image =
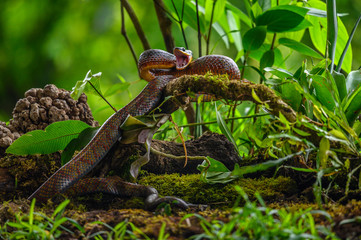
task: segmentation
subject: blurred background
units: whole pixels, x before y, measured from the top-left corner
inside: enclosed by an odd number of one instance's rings
[[[93,73],[102,72],[101,85],[103,92],[115,83],[119,83],[119,74],[128,82],[133,82],[130,86],[128,91],[109,97],[109,101],[118,109],[125,105],[132,98],[136,96],[145,85],[146,81],[139,81],[138,71],[130,51],[121,33],[120,2],[113,0],[34,0],[30,1],[22,0],[0,0],[0,120],[7,122],[11,116],[11,112],[18,99],[23,97],[25,91],[34,87],[41,88],[50,83],[70,91],[77,81],[83,79],[89,70]],[[154,8],[154,3],[150,0],[129,1],[136,13],[152,48],[165,49]],[[356,0],[337,1],[339,13],[349,13],[341,19],[350,33],[361,11],[361,1]],[[99,97],[89,96],[89,103],[97,120],[101,123],[114,112],[109,108],[104,108],[105,104]],[[361,66],[361,28],[356,31],[352,44],[353,50],[353,71]],[[143,50],[134,28],[126,13],[126,30],[138,56]],[[194,53],[198,58],[197,32],[190,28],[185,28],[189,47]],[[227,55],[234,59],[237,54],[234,45],[227,49],[221,40],[212,53]],[[179,26],[173,23],[173,35],[177,46],[184,46]],[[218,35],[214,33],[211,45],[219,39]],[[242,1],[233,0],[233,4],[240,6]],[[304,42],[309,43],[308,34],[304,35]]]

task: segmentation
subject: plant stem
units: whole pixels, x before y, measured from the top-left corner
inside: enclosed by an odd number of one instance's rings
[[[200,26],[199,15],[198,4],[198,0],[196,0],[196,10],[197,24],[198,38],[198,42],[199,56],[197,57],[201,57],[202,55],[202,48],[201,37]]]
[[[130,4],[129,4],[127,0],[121,0],[122,5],[123,5],[127,12],[131,20],[138,35],[142,43],[144,50],[150,49],[151,48],[149,43],[146,37],[139,21],[135,13]]]
[[[103,100],[116,112],[117,112],[116,108],[113,107],[106,99],[97,89],[89,80],[88,82],[91,86]]]
[[[209,28],[208,33],[206,45],[206,55],[210,54],[209,53],[209,46],[211,34],[212,30],[211,32],[212,27],[214,12],[215,5],[217,1],[218,0],[214,0],[213,3],[212,7],[211,16]]]
[[[121,5],[120,4],[121,12],[121,33],[125,39],[132,54],[133,58],[135,61],[136,65],[138,65],[138,59],[131,42],[130,41],[127,35],[125,27],[124,12],[123,2],[122,0],[120,1]]]

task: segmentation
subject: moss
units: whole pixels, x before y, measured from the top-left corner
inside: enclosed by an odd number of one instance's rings
[[[4,157],[0,159],[0,168],[6,168],[9,175],[13,177],[15,181],[14,191],[1,196],[0,200],[4,200],[11,199],[15,197],[28,197],[39,186],[45,181],[59,168],[60,164],[60,153],[53,153],[55,154],[43,155],[35,155],[23,157],[24,156],[17,156],[8,154]]]
[[[203,204],[232,206],[239,195],[235,189],[236,185],[242,186],[246,193],[252,198],[255,192],[259,192],[264,199],[270,201],[283,199],[287,196],[297,192],[296,184],[292,179],[284,177],[270,178],[251,179],[249,178],[239,179],[231,183],[225,184],[217,184],[211,185],[201,182],[199,174],[187,175],[180,176],[179,174],[173,174],[157,176],[152,174],[148,176],[144,177],[139,180],[139,183],[145,185],[150,185],[157,189],[161,196],[177,196],[188,202],[199,204]]]

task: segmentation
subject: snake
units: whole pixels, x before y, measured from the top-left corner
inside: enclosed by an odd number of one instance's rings
[[[78,194],[85,194],[95,192],[103,192],[125,197],[131,197],[136,196],[145,198],[146,207],[152,208],[163,202],[170,202],[176,200],[182,208],[187,208],[188,204],[179,198],[173,197],[159,197],[157,190],[152,187],[126,182],[118,177],[102,178],[82,178],[88,173],[101,161],[116,142],[120,139],[122,135],[120,127],[124,122],[128,115],[135,116],[144,115],[150,112],[158,106],[164,99],[162,91],[169,82],[176,78],[186,75],[204,75],[208,73],[217,74],[227,74],[229,79],[240,79],[240,72],[238,66],[231,58],[221,55],[209,55],[201,57],[193,61],[192,52],[181,47],[176,47],[172,54],[163,50],[155,49],[150,49],[143,52],[140,56],[138,62],[138,68],[140,77],[149,82],[144,88],[132,101],[109,117],[90,141],[83,149],[66,164],[61,167],[40,186],[28,199],[36,198],[37,202],[44,202],[58,194],[68,191]]]

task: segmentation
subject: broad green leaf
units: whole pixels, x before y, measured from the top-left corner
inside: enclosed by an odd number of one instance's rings
[[[306,45],[300,42],[290,39],[284,38],[280,38],[279,41],[279,43],[300,53],[311,57],[322,59],[323,57],[314,50]]]
[[[67,120],[69,121],[64,121],[52,123],[51,125],[47,126],[45,130],[37,130],[27,133],[23,135],[14,142],[5,152],[18,155],[39,154],[47,154],[55,152],[61,150],[63,150],[70,141],[75,138],[85,129],[91,127],[85,123],[81,121],[71,120]]]
[[[205,20],[208,22],[210,22],[212,13],[212,8],[213,10],[213,17],[212,21],[213,23],[217,21],[218,21],[219,17],[225,12],[226,0],[206,0],[205,3]],[[214,1],[215,3],[214,9],[213,7]]]
[[[345,103],[343,108],[345,113],[346,118],[350,126],[352,126],[355,120],[356,120],[360,113],[361,109],[361,87],[359,87],[354,91],[353,91],[349,97],[348,97],[346,102]]]
[[[266,67],[272,67],[273,63],[274,65],[275,55],[273,49],[271,50],[269,50],[264,53],[260,61],[260,69],[262,70]]]
[[[264,43],[260,48],[249,53],[251,54],[248,56],[258,61],[261,61],[261,59],[265,52],[269,51],[271,49],[271,45],[269,44]],[[273,48],[275,60],[274,58],[274,66],[280,67],[282,68],[286,68],[285,64],[285,60],[279,48]]]
[[[287,103],[296,111],[298,111],[301,104],[302,99],[302,95],[298,92],[294,86],[294,83],[290,82],[288,83],[284,83],[280,85],[282,99]]]
[[[257,26],[267,26],[267,30],[271,32],[280,32],[295,31],[303,29],[311,26],[311,23],[307,21],[304,17],[308,10],[304,8],[288,5],[280,6],[274,7],[265,12],[257,17],[256,22]]]
[[[337,87],[340,99],[341,102],[347,95],[347,89],[345,76],[341,73],[335,72],[335,70],[332,74],[333,77]]]
[[[251,18],[247,16],[244,12],[239,9],[238,8],[227,1],[226,4],[226,8],[230,10],[240,18],[240,20],[244,22],[247,26],[251,28],[252,27],[252,23]]]
[[[70,141],[65,148],[61,155],[61,161],[62,165],[64,165],[71,159],[74,154],[75,151],[83,149],[86,146],[99,130],[99,127],[88,127],[90,128],[85,128],[78,136]]]
[[[218,111],[216,103],[215,104],[216,117],[217,123],[222,133],[227,137],[229,141],[231,141],[234,146],[236,151],[238,152],[237,144],[236,143],[231,133],[223,119],[219,111]]]
[[[210,166],[207,170],[208,171],[204,171],[206,168],[208,164],[205,160],[203,163],[196,168],[200,171],[201,171],[201,180],[209,184],[222,183],[226,183],[231,181],[235,179],[236,178],[231,175],[231,172],[223,163],[216,160],[210,157],[207,157],[211,165]]]
[[[285,78],[292,78],[293,76],[293,74],[284,69],[279,69],[281,68],[275,69],[270,67],[266,67],[264,70],[267,72],[269,72],[278,77],[282,79]]]
[[[234,43],[238,51],[241,51],[242,49],[242,42],[240,32],[238,32],[239,28],[239,18],[229,10],[227,10],[226,13],[227,18],[230,31],[231,31],[231,34],[234,40]],[[238,31],[235,31],[236,30]]]
[[[332,89],[329,88],[331,87],[330,85],[327,81],[325,77],[317,75],[313,75],[315,76],[312,76],[312,85],[315,89],[316,93],[316,98],[328,109],[332,111],[334,110],[335,106],[335,101],[332,96],[331,91],[332,93]]]
[[[244,36],[243,37],[243,48],[247,51],[252,51],[258,49],[263,43],[266,37],[266,32],[267,34],[266,27],[264,26],[260,26],[258,27],[252,28],[246,32]]]
[[[347,94],[349,95],[360,87],[361,83],[361,71],[359,70],[354,71],[350,72],[348,76],[347,75],[346,84]]]
[[[221,38],[225,45],[228,50],[229,46],[229,40],[228,35],[218,22],[214,23],[213,22],[212,26],[216,31]],[[219,39],[217,42],[218,43]]]

